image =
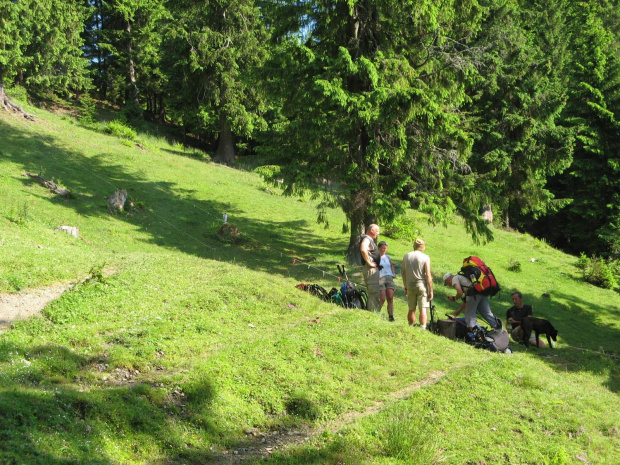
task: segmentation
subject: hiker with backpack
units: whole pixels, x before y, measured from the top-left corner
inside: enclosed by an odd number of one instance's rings
[[[384,241],[378,242],[378,246],[380,253],[380,310],[387,299],[387,307],[388,317],[390,322],[394,321],[393,311],[394,307],[394,300],[393,300],[395,288],[394,279],[396,270],[391,258],[387,253],[388,244]]]
[[[447,273],[443,276],[444,285],[454,287],[456,291],[456,295],[452,296],[448,296],[448,300],[455,302],[464,297],[464,301],[460,307],[451,317],[456,317],[465,308],[465,322],[468,328],[473,328],[477,326],[476,316],[478,312],[494,329],[502,329],[502,324],[501,320],[495,317],[491,310],[488,299],[489,295],[495,295],[499,290],[499,286],[490,269],[477,257],[468,257],[464,261],[461,271],[457,274]]]
[[[380,233],[379,225],[371,224],[368,229],[366,235],[362,235],[360,247],[361,257],[363,268],[362,272],[368,295],[367,308],[371,311],[380,311],[380,253],[377,245],[376,240]]]
[[[415,311],[419,306],[420,312],[420,327],[426,330],[427,318],[427,311],[434,296],[432,277],[430,265],[430,257],[422,251],[426,248],[424,239],[417,238],[414,243],[414,250],[408,253],[403,257],[401,274],[402,274],[403,285],[408,303],[408,321],[410,326],[414,326],[416,321]]]

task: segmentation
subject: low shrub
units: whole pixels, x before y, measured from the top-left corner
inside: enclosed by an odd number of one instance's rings
[[[297,416],[307,420],[316,420],[321,417],[321,412],[318,406],[304,394],[298,392],[292,394],[290,398],[285,403],[287,414]]]
[[[110,134],[126,139],[133,140],[137,140],[137,134],[135,130],[128,126],[124,123],[118,120],[115,120],[108,123],[105,127],[103,132]]]
[[[511,271],[516,272],[520,272],[522,271],[520,262],[516,260],[510,259],[508,269]]]
[[[594,256],[595,257],[590,258],[582,254],[577,262],[576,266],[581,269],[583,273],[583,277],[586,282],[590,283],[602,288],[611,289],[615,288],[618,284],[613,271],[615,264],[611,261],[611,266],[603,258]]]

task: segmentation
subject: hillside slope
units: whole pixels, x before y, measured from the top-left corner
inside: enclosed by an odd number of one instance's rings
[[[67,282],[79,283],[35,316],[0,334],[0,461],[4,463],[234,463],[275,433],[301,433],[313,426],[318,435],[297,448],[275,451],[273,463],[432,463],[441,459],[454,463],[575,463],[579,455],[592,463],[612,463],[620,448],[620,414],[618,410],[619,295],[581,282],[574,259],[526,235],[496,230],[494,243],[474,245],[457,218],[445,227],[430,227],[422,215],[411,212],[432,256],[439,315],[454,310],[438,278],[447,271],[455,271],[464,256],[479,255],[492,266],[504,289],[491,305],[502,319],[513,290],[522,290],[537,315],[551,319],[560,330],[558,349],[542,351],[515,346],[513,355],[487,353],[407,326],[402,289],[397,290],[396,323],[390,323],[379,315],[327,305],[293,287],[300,282],[316,282],[328,289],[339,284],[335,265],[342,262],[348,238],[341,233],[342,212],[328,211],[329,228],[317,225],[314,202],[283,197],[254,174],[205,162],[200,153],[183,150],[154,135],[141,134],[140,145],[77,124],[73,120],[41,111],[35,123],[0,112],[0,292],[9,293]],[[40,174],[71,190],[73,199],[60,198],[23,173]],[[242,234],[237,243],[225,243],[217,238],[224,212]],[[106,200],[117,189],[127,189],[129,202],[124,212],[110,214]],[[396,261],[411,248],[406,242],[385,238]],[[79,228],[79,239],[55,228],[65,225]],[[424,433],[429,447],[410,440]],[[513,261],[521,262],[521,273],[508,270]],[[349,273],[359,283],[358,269]],[[511,444],[509,451],[496,444]]]

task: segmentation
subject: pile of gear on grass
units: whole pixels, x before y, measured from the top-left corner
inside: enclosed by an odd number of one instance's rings
[[[344,280],[339,288],[332,288],[328,293],[324,288],[317,284],[311,284],[301,283],[295,286],[299,289],[308,292],[326,302],[329,302],[347,308],[367,309],[367,294],[365,290],[359,290],[355,283],[351,282],[347,276],[345,266],[337,265],[338,271]]]
[[[461,339],[475,347],[497,352],[511,353],[509,346],[510,335],[502,326],[495,329],[491,329],[478,325],[472,328],[468,328],[465,322],[465,318],[455,318],[446,313],[447,319],[436,319],[436,306],[431,301],[429,327],[430,331],[452,339]],[[479,294],[491,297],[497,294],[501,289],[491,269],[478,257],[471,256],[464,259],[462,267],[458,274],[466,277],[472,282],[472,286],[463,297],[463,301],[468,296]]]

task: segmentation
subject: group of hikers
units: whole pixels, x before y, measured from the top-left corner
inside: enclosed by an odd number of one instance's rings
[[[361,238],[360,249],[363,268],[363,276],[368,296],[367,304],[368,310],[379,312],[386,301],[389,321],[394,321],[394,309],[393,298],[395,289],[396,269],[390,257],[387,253],[388,244],[384,241],[376,242],[381,230],[377,224],[371,224]],[[401,273],[403,286],[408,305],[407,317],[409,325],[427,329],[429,305],[434,298],[433,282],[429,256],[424,252],[427,243],[419,237],[413,244],[414,250],[404,255],[402,260]],[[487,294],[467,292],[473,287],[471,280],[463,274],[446,273],[443,277],[443,285],[454,288],[456,294],[447,297],[450,302],[461,302],[459,308],[450,316],[455,319],[464,310],[464,323],[468,329],[477,327],[477,313],[494,329],[503,330],[502,320],[495,317],[491,309]],[[506,324],[511,324],[511,338],[520,343],[524,335],[519,323],[527,316],[532,316],[532,307],[523,303],[523,295],[515,291],[512,295],[513,306],[506,311]],[[419,308],[419,324],[416,324],[416,312]],[[535,345],[533,333],[529,341]],[[544,343],[539,340],[539,347],[544,347]]]

